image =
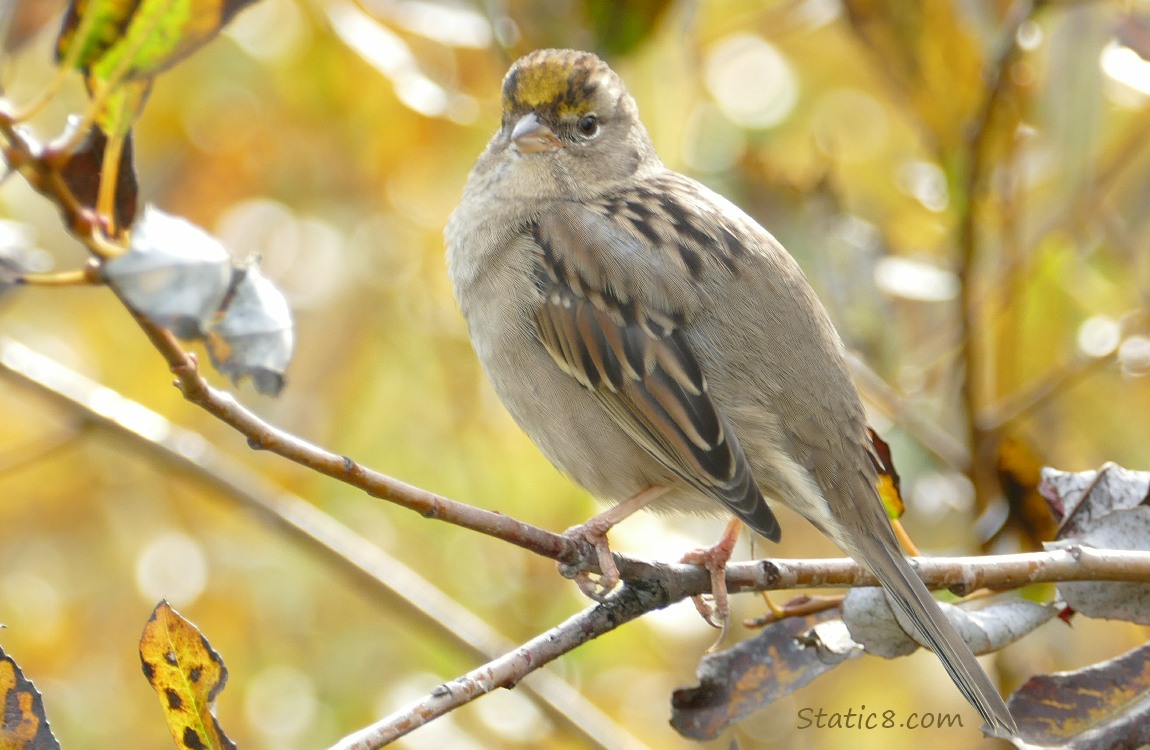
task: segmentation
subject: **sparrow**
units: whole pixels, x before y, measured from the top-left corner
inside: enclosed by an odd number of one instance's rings
[[[568,534],[591,541],[598,552],[603,586],[618,581],[604,535],[611,525],[641,506],[672,513],[728,513],[770,541],[779,541],[781,530],[769,503],[778,501],[801,514],[877,578],[996,736],[1013,737],[1018,729],[998,691],[901,552],[876,489],[878,465],[859,396],[848,374],[841,339],[797,263],[771,234],[730,201],[661,163],[624,82],[597,55],[573,50],[544,49],[515,61],[502,82],[502,123],[474,166],[445,231],[449,274],[479,360],[507,410],[553,464],[601,500],[619,504]],[[717,595],[725,558],[712,573]]]

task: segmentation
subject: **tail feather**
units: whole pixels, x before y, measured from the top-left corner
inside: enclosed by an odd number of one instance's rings
[[[921,638],[936,654],[957,687],[981,715],[992,735],[1006,739],[1018,736],[1017,727],[1002,697],[969,648],[946,617],[908,560],[900,555],[894,545],[885,545],[876,537],[865,537],[861,541],[859,558],[880,580],[900,610],[908,617]]]

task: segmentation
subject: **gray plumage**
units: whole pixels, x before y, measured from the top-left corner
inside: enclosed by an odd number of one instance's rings
[[[781,532],[766,500],[779,501],[805,516],[846,552],[875,573],[995,734],[1014,735],[1014,722],[995,688],[899,550],[876,490],[877,474],[862,406],[846,369],[840,339],[796,262],[769,233],[726,199],[661,164],[621,80],[593,54],[545,49],[517,61],[504,80],[503,124],[477,162],[446,230],[450,274],[479,359],[510,413],[556,466],[601,499],[619,502],[653,485],[673,488],[655,502],[658,510],[712,513],[725,509],[773,541]]]

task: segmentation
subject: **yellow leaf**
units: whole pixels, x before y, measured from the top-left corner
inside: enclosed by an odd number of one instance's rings
[[[0,729],[0,750],[60,750],[60,745],[50,730],[44,710],[41,696],[32,683],[26,679],[14,661],[0,649],[0,707],[4,707]]]
[[[143,671],[157,693],[172,735],[178,746],[208,750],[235,750],[236,746],[224,733],[212,711],[214,699],[226,683],[227,671],[222,660],[198,629],[180,615],[164,600],[157,605],[145,627],[140,642],[140,654]]]
[[[889,445],[869,426],[868,433],[872,443],[872,461],[879,474],[876,487],[889,517],[896,520],[902,516],[905,511],[905,505],[901,497],[900,484],[900,477],[895,469]]]

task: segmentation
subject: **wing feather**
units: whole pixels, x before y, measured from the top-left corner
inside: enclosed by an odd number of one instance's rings
[[[703,302],[690,276],[696,271],[682,258],[698,256],[676,247],[664,258],[657,255],[669,251],[655,243],[656,235],[639,231],[616,217],[571,202],[542,214],[530,229],[539,249],[536,272],[543,296],[533,319],[539,340],[561,369],[595,394],[602,406],[623,431],[670,471],[697,490],[717,500],[763,535],[776,541],[780,535],[778,524],[762,495],[733,429],[710,395],[705,375],[683,329]]]

